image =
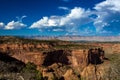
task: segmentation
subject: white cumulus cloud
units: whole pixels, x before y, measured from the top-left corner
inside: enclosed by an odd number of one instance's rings
[[[108,26],[112,25],[109,23],[114,20],[115,18],[115,20],[118,19],[119,21],[120,17],[119,18],[120,14],[120,4],[119,6],[120,0],[107,0],[105,1],[104,1],[100,3],[96,4],[97,5],[93,8],[96,10],[96,15],[97,15],[99,16],[95,19],[94,24],[96,28],[96,31],[99,32],[103,30],[104,31],[103,29],[107,26]]]
[[[89,10],[85,10],[85,9],[78,7],[73,8],[75,9],[71,9],[71,12],[64,17],[61,18],[60,26],[61,25],[65,26],[63,25],[70,26],[74,26],[75,27],[76,26],[77,27],[85,23],[87,23],[91,21],[91,20],[88,16],[91,14]]]
[[[104,1],[100,3],[96,4],[96,6],[94,7],[96,10],[103,11],[109,10],[113,11],[117,11],[120,12],[120,4],[119,6],[120,0],[107,0],[105,1]]]
[[[4,27],[6,25],[2,22],[0,22],[0,29]]]
[[[44,17],[38,21],[33,23],[30,27],[31,28],[41,28],[49,27],[53,26],[51,27],[56,26],[60,25],[59,24],[59,18],[58,20],[55,16],[53,17],[54,16],[50,17],[50,20],[48,17]]]
[[[56,16],[52,15],[49,17],[44,17],[41,19],[33,23],[29,28],[38,28],[39,30],[43,30],[48,28],[49,29],[53,28],[53,32],[54,31],[54,27],[60,27],[64,29],[64,31],[65,31],[71,34],[73,33],[74,34],[79,34],[83,32],[90,34],[95,34],[108,33],[106,32],[111,33],[112,31],[112,29],[114,33],[115,31],[119,27],[120,21],[119,22],[120,18],[120,4],[119,6],[120,0],[106,0],[104,1],[99,3],[94,6],[92,10],[89,9],[87,10],[83,8],[79,7],[74,7],[73,9],[69,9],[69,13],[61,16],[57,15]],[[87,24],[91,23],[93,24],[92,29],[90,25],[90,28],[87,28]],[[68,10],[68,8],[66,7],[58,7],[59,9]],[[81,27],[83,24],[85,28],[86,28],[88,29],[84,29],[84,32],[82,28],[81,30]],[[116,24],[114,25],[113,25],[113,21]],[[115,27],[114,30],[111,28]],[[70,1],[68,0],[63,0],[66,1]],[[57,31],[56,29],[55,31]]]
[[[23,17],[18,18],[20,17],[15,17],[19,20],[18,21],[14,21],[14,20],[9,22],[6,24],[2,22],[0,22],[0,29],[12,30],[13,29],[20,29],[26,27],[27,25],[22,22],[23,18],[27,17],[25,16],[21,16]]]
[[[14,29],[18,29],[28,26],[24,24],[23,23],[18,21],[14,22],[16,21],[12,21],[8,23],[5,27],[5,29],[9,30]]]
[[[70,13],[66,15],[60,16],[56,16],[44,17],[41,19],[33,23],[30,27],[31,28],[36,28],[40,29],[42,28],[57,27],[66,27],[66,29],[69,29],[77,27],[85,23],[87,23],[91,21],[91,20],[88,16],[90,15],[90,11],[89,10],[85,10],[85,9],[78,7],[74,7],[76,8],[71,9]],[[70,31],[72,30],[68,30],[66,31]],[[76,29],[71,29],[74,30]]]

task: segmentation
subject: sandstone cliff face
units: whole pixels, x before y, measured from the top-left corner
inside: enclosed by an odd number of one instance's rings
[[[51,78],[51,76],[61,78],[62,76],[65,77],[65,80],[68,80],[67,76],[68,77],[70,75],[76,76],[76,77],[72,79],[76,79],[78,78],[74,72],[70,71],[71,72],[68,76],[69,70],[67,69],[72,68],[77,68],[77,70],[79,66],[83,66],[84,68],[83,64],[85,64],[84,59],[85,61],[85,56],[83,52],[83,50],[57,50],[44,52],[36,51],[30,51],[29,47],[35,47],[31,45],[30,44],[28,48],[28,45],[15,45],[17,44],[13,45],[6,45],[4,44],[0,46],[1,50],[1,51],[5,52],[9,51],[8,52],[12,53],[12,56],[11,54],[7,54],[10,55],[15,58],[25,63],[31,62],[37,65],[38,66],[38,70],[43,71],[43,76],[45,77],[47,76],[50,80]],[[44,67],[41,66],[45,66],[47,70],[45,71],[44,72]],[[49,70],[50,69],[52,70]]]
[[[109,80],[111,76],[108,74],[113,67],[111,67],[111,65],[109,61],[105,61],[104,63],[97,65],[89,64],[88,66],[87,61],[88,53],[88,49],[81,49],[77,48],[71,49],[64,49],[64,47],[61,49],[57,49],[52,47],[54,46],[61,45],[66,45],[67,43],[47,43],[34,43],[36,44],[30,43],[10,43],[6,42],[8,43],[1,43],[0,46],[0,52],[2,52],[16,59],[25,63],[31,62],[37,65],[37,69],[41,71],[43,75],[43,77],[47,77],[49,79],[47,80],[51,80],[54,78],[57,80],[79,80],[80,78],[84,80]],[[115,44],[106,43],[106,44],[101,43],[97,44],[96,43],[94,44],[89,44],[87,45],[92,45],[96,46],[103,47],[105,51],[105,53],[113,54],[114,53],[120,53],[120,44],[115,43]],[[110,74],[114,74],[114,70],[113,72]]]
[[[87,56],[83,56],[87,54],[82,52],[84,51],[82,50],[58,50],[47,52],[43,52],[36,50],[31,50],[33,49],[37,49],[37,48],[41,49],[45,48],[44,49],[50,48],[50,45],[43,45],[45,44],[40,45],[24,44],[25,45],[19,44],[0,44],[0,51],[3,52],[9,53],[9,55],[11,55],[13,57],[26,63],[28,62],[32,62],[36,64],[37,65],[41,66],[43,63],[43,65],[47,65],[48,66],[53,64],[54,63],[70,64],[73,64],[71,65],[76,66],[82,63],[83,63],[84,60],[83,59]]]
[[[16,50],[29,51],[37,49],[49,49],[51,46],[47,44],[35,44],[37,45],[31,44],[0,44],[0,50],[5,52],[6,51],[11,51],[9,50],[13,51]]]
[[[109,80],[109,76],[108,78],[109,74],[108,74],[110,67],[110,63],[106,63],[108,64],[105,63],[104,64],[98,65],[89,65],[85,67],[81,73],[81,78],[87,80]]]
[[[76,75],[74,71],[72,69],[68,69],[64,75],[63,74],[64,80],[79,80],[81,79],[77,76],[79,75]]]
[[[97,78],[100,77],[100,78],[103,77],[104,71],[105,70],[107,69],[103,67],[99,67],[99,70],[95,72],[95,67],[92,65],[87,66],[87,62],[88,50],[77,49],[71,50],[57,50],[45,52],[34,51],[30,52],[29,50],[23,50],[22,52],[21,47],[19,51],[19,49],[13,54],[11,56],[25,63],[31,62],[37,65],[38,66],[38,70],[42,71],[43,77],[48,77],[48,80],[52,80],[55,77],[59,78],[59,79],[63,77],[64,79],[65,80],[71,80],[71,79],[75,80],[79,80],[80,77],[84,78],[88,78],[89,80],[93,80],[93,77],[96,80],[98,79],[96,79],[96,75],[100,74],[100,76],[97,76]],[[7,50],[7,46],[6,48],[5,45],[3,49]],[[11,47],[9,47],[10,50],[15,50]],[[90,78],[88,77],[93,76]],[[43,67],[45,66],[46,68]],[[12,44],[11,46],[13,46]]]
[[[120,53],[120,44],[118,43],[92,43],[94,44],[90,44],[96,46],[103,47],[106,53],[111,54],[116,53]]]

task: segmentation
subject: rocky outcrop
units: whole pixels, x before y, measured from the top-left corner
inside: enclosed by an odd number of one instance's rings
[[[63,74],[64,80],[79,80],[81,78],[79,76],[75,74],[75,73],[72,69],[68,69],[64,75]]]
[[[30,43],[26,44],[0,44],[0,51],[5,52],[7,51],[12,52],[13,50],[13,52],[18,50],[18,51],[22,50],[20,51],[34,51],[40,49],[49,49],[51,46],[50,45],[41,43],[42,44],[35,44],[37,45],[33,44],[28,44]]]
[[[79,80],[80,78],[84,80],[108,80],[110,79],[109,74],[108,74],[111,68],[110,65],[109,61],[104,61],[104,63],[96,64],[91,64],[92,62],[88,64],[88,48],[84,47],[81,49],[82,48],[78,48],[80,46],[78,45],[77,44],[78,47],[77,48],[70,48],[69,50],[70,45],[67,46],[68,49],[65,48],[67,43],[51,43],[45,42],[47,43],[42,42],[34,43],[32,41],[29,43],[8,43],[8,42],[0,44],[0,59],[3,60],[8,60],[6,64],[11,65],[12,62],[14,62],[13,58],[14,59],[17,60],[23,63],[23,62],[26,63],[30,62],[35,64],[36,66],[37,64],[37,69],[42,72],[43,77],[49,80],[54,80],[52,79],[59,80]],[[113,54],[114,53],[119,53],[120,51],[120,44],[116,44],[104,43],[106,44],[100,43],[85,43],[86,46],[89,45],[91,49],[91,45],[93,46],[103,47],[105,51],[105,53]],[[13,66],[9,66],[10,69],[9,70],[6,68],[3,70],[7,70],[9,71],[11,69],[17,69]],[[8,57],[3,59],[2,55],[3,56],[10,56]],[[16,67],[22,66],[17,63],[14,64],[19,66]],[[94,60],[94,55],[92,57],[93,59],[91,60]],[[63,47],[61,48],[55,48],[57,47]],[[62,46],[57,46],[58,44]],[[54,49],[53,46],[56,46]],[[9,57],[13,60],[9,59]],[[10,64],[8,64],[9,61],[10,63]],[[74,47],[74,46],[75,45],[71,46]],[[12,67],[14,68],[10,68]]]
[[[111,66],[109,62],[105,62],[105,63],[98,65],[91,65],[91,64],[85,67],[83,70],[80,74],[82,79],[89,80],[109,80],[109,76],[112,75],[108,73],[113,71],[110,71]]]
[[[19,51],[19,50],[15,53],[17,54],[10,55],[13,57],[21,61],[26,63],[31,62],[37,65],[38,66],[38,70],[43,71],[43,77],[47,77],[48,79],[49,80],[53,79],[54,77],[58,77],[56,78],[61,79],[63,76],[65,80],[70,80],[71,78],[69,78],[70,74],[72,78],[73,77],[73,79],[77,80],[79,78],[74,71],[75,70],[80,73],[81,73],[81,69],[82,69],[86,66],[87,50],[86,51],[82,50],[57,50],[45,52],[41,52],[35,51],[31,52],[27,51]],[[42,66],[45,66],[46,68],[45,70],[44,67],[42,68]]]
[[[38,52],[23,52],[16,54],[12,55],[12,57],[13,57],[24,62],[25,63],[31,62],[32,63],[36,64],[37,66],[41,66],[42,65],[45,58],[43,57],[45,57],[42,53]]]

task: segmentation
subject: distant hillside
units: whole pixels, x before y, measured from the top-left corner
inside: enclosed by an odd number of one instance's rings
[[[106,42],[115,42],[115,41],[119,42],[120,40],[120,36],[28,36],[25,38],[29,38],[43,40],[58,40],[71,41],[93,41]]]

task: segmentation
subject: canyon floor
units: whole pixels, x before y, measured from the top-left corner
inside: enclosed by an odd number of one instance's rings
[[[19,37],[7,36],[0,36],[0,80],[120,80],[120,42],[73,42],[57,40],[45,40],[27,39]],[[107,58],[103,63],[99,64],[87,64],[87,62],[88,50],[92,48],[99,48],[102,47],[105,53],[105,57]]]

